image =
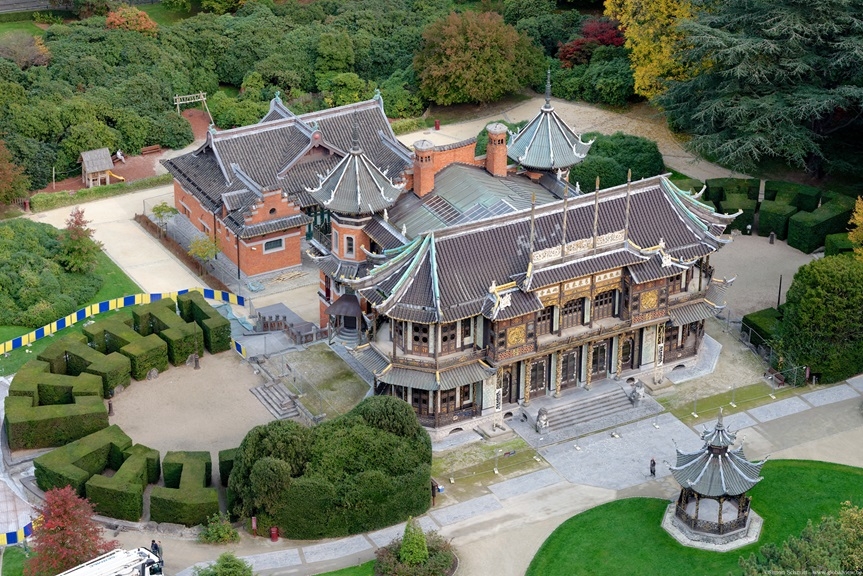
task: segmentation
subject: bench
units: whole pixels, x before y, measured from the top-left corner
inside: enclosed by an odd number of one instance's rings
[[[772,368],[769,368],[767,372],[765,372],[764,377],[769,378],[778,386],[784,386],[786,382],[783,374]]]
[[[153,145],[151,146],[147,146],[142,148],[141,150],[141,154],[144,155],[155,153],[160,153],[161,151],[161,146],[159,145]]]

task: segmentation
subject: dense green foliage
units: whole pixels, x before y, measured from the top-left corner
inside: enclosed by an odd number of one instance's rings
[[[196,576],[253,576],[254,573],[251,566],[245,561],[237,557],[232,552],[225,552],[218,557],[217,561],[213,564],[204,568],[196,567],[193,573]]]
[[[181,317],[189,323],[196,323],[200,326],[204,347],[212,354],[224,351],[231,350],[231,328],[230,321],[216,311],[206,300],[201,293],[196,291],[186,293],[178,296],[177,302]]]
[[[404,564],[411,566],[422,564],[428,561],[429,557],[429,551],[425,534],[414,518],[410,518],[406,524],[399,552],[399,560]]]
[[[854,246],[847,233],[829,234],[825,240],[825,255],[829,256],[853,252]]]
[[[817,208],[812,212],[799,212],[790,217],[788,231],[788,245],[810,254],[817,248],[824,245],[827,235],[847,230],[847,224],[854,209],[854,201],[851,197],[837,195]]]
[[[67,271],[61,263],[61,250],[62,240],[60,231],[50,225],[23,219],[15,219],[0,222],[0,325],[19,325],[36,328],[73,312],[83,304],[91,300],[102,285],[101,277],[95,275]]]
[[[776,333],[781,316],[779,311],[772,307],[747,314],[743,317],[742,322],[744,328],[749,334],[749,340],[753,345],[758,346],[766,342],[772,341]]]
[[[863,129],[863,29],[860,25],[862,0],[731,0],[724,2],[695,0],[696,18],[680,25],[689,36],[682,54],[683,64],[698,72],[690,80],[672,82],[667,92],[657,98],[674,128],[692,133],[691,149],[745,171],[764,158],[776,158],[820,175],[826,166],[861,173],[858,138],[853,137]]]
[[[618,132],[609,136],[596,133],[589,133],[582,136],[584,141],[595,140],[585,159],[570,170],[569,182],[574,185],[578,183],[583,191],[593,190],[598,176],[600,179],[600,188],[606,188],[624,184],[627,180],[628,169],[632,171],[632,181],[657,175],[665,172],[662,156],[655,142],[644,138]]]
[[[220,513],[209,516],[198,538],[200,542],[204,543],[219,544],[238,542],[240,538],[238,531],[232,526],[227,515]]]
[[[768,236],[772,233],[776,233],[776,238],[783,240],[787,239],[789,218],[797,212],[797,208],[793,205],[776,201],[766,200],[760,203],[759,212],[759,221],[758,234],[761,236]]]
[[[177,523],[192,526],[205,523],[214,515],[218,515],[219,511],[218,493],[214,488],[210,488],[212,465],[209,452],[168,452],[163,460],[163,476],[165,487],[157,486],[152,489],[150,500],[150,515],[152,521]]]
[[[97,474],[89,479],[85,486],[86,496],[92,503],[97,513],[104,516],[136,522],[140,519],[143,513],[143,492],[148,484],[157,482],[159,477],[159,452],[142,445],[136,445],[123,452],[124,462],[112,476]]]
[[[819,381],[827,383],[843,379],[863,371],[863,317],[860,313],[863,308],[863,261],[841,256],[830,256],[807,264],[798,270],[788,291],[779,330],[779,347],[786,355],[789,364],[809,366],[812,372],[821,375]]]
[[[527,570],[527,576],[576,576],[597,574],[597,566],[601,566],[603,574],[638,574],[660,572],[665,576],[690,576],[694,573],[711,575],[740,574],[738,560],[740,556],[747,556],[769,543],[780,543],[790,536],[801,533],[809,520],[817,521],[826,515],[835,515],[840,511],[842,502],[849,500],[855,505],[863,505],[863,497],[859,488],[863,475],[863,469],[815,461],[769,460],[762,469],[764,478],[751,492],[753,509],[765,520],[759,541],[732,552],[720,553],[681,546],[660,525],[669,500],[639,498],[619,500],[593,508],[575,516],[562,523],[542,545]]]
[[[388,526],[424,512],[428,508],[431,453],[430,439],[407,403],[393,397],[373,397],[365,400],[348,414],[308,430],[291,421],[277,421],[252,429],[237,450],[228,485],[233,515],[241,517],[257,516],[259,531],[275,524],[286,537],[307,539],[358,533]]]

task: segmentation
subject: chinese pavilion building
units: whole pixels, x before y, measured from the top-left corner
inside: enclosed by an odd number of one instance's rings
[[[676,503],[670,505],[663,524],[676,539],[687,545],[707,544],[711,546],[724,545],[726,549],[735,548],[757,540],[762,521],[750,508],[750,498],[745,494],[762,479],[760,472],[765,460],[753,462],[746,459],[742,446],[735,449],[731,448],[736,439],[736,434],[725,428],[721,411],[713,431],[705,429],[701,436],[704,443],[701,449],[693,452],[684,452],[677,448],[677,464],[669,467],[674,477],[682,487]]]
[[[590,146],[555,113],[547,90],[545,106],[517,135],[501,124],[489,124],[486,155],[475,155],[476,138],[440,147],[421,139],[408,150],[393,135],[379,99],[295,117],[275,98],[269,114],[257,125],[211,133],[201,149],[164,163],[174,176],[176,205],[201,231],[219,236],[222,246],[237,246],[235,263],[248,275],[300,263],[299,240],[306,233],[308,252],[320,268],[320,325],[350,346],[357,359],[375,375],[375,393],[395,395],[411,404],[422,422],[441,435],[470,421],[475,426],[543,394],[555,394],[611,376],[625,378],[648,370],[660,378],[664,369],[696,361],[706,319],[721,311],[728,283],[704,276],[710,254],[729,241],[723,229],[736,215],[720,214],[660,176],[590,193],[569,185],[565,174],[586,156]]]

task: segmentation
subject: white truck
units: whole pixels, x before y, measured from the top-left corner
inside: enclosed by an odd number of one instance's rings
[[[157,555],[144,547],[133,550],[116,549],[58,575],[59,576],[148,576],[162,574],[162,561]]]

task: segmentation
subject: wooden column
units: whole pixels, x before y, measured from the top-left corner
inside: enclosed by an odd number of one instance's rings
[[[617,358],[616,369],[616,379],[620,379],[622,371],[622,354],[624,339],[624,334],[620,334],[618,337]]]
[[[525,369],[524,392],[524,400],[523,405],[527,407],[530,403],[530,394],[531,376],[531,372],[532,362],[527,360],[524,364]]]
[[[560,397],[561,395],[562,366],[563,351],[558,351],[556,358],[556,382],[555,397]]]
[[[590,391],[592,376],[592,371],[593,349],[593,343],[589,342],[587,345],[588,351],[586,369],[586,382],[585,389]]]

